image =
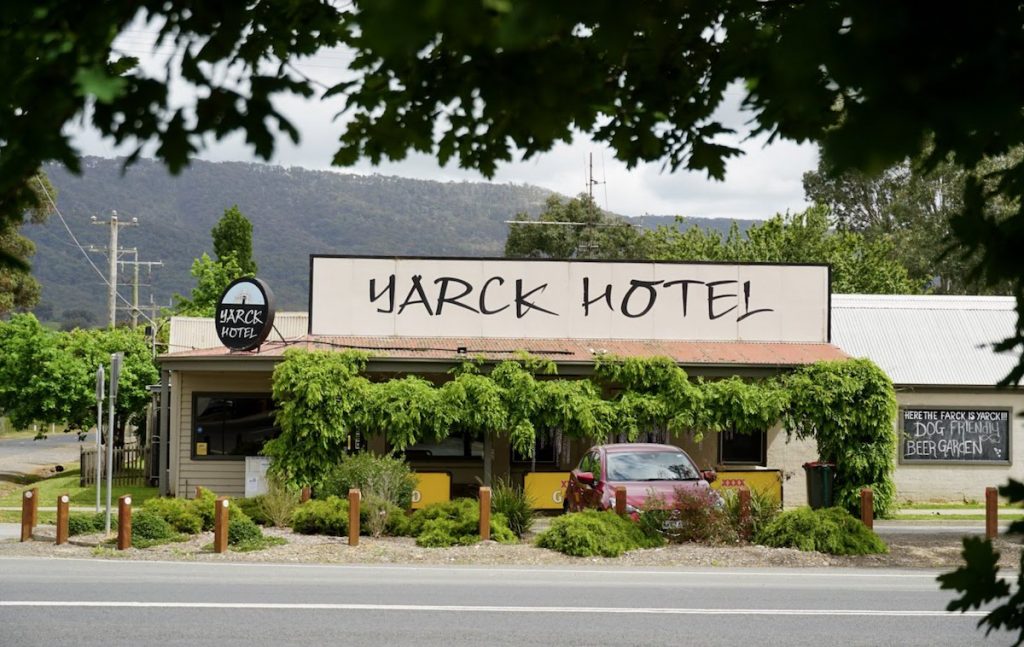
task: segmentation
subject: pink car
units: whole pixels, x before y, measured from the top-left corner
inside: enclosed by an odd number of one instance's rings
[[[626,511],[635,517],[651,494],[657,495],[667,503],[674,501],[677,489],[682,489],[710,502],[721,502],[720,498],[708,485],[717,478],[714,471],[700,471],[686,452],[676,446],[644,443],[604,444],[591,448],[582,458],[577,468],[571,471],[563,506],[565,510],[574,512],[589,508],[605,510],[615,508],[615,487],[624,486],[627,492]]]

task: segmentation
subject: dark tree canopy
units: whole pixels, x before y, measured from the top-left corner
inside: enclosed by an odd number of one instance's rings
[[[241,212],[236,204],[226,210],[211,232],[214,250],[218,261],[224,263],[231,257],[236,261],[240,269],[247,274],[255,275],[257,271],[257,266],[253,258],[252,246],[252,224]]]
[[[643,257],[640,248],[642,234],[636,227],[625,219],[602,211],[596,204],[592,196],[583,194],[566,201],[554,194],[547,199],[544,210],[536,219],[525,213],[517,214],[509,229],[504,252],[506,257],[549,258],[580,258],[633,259]]]
[[[75,170],[79,160],[63,127],[83,117],[115,143],[155,144],[155,155],[173,170],[181,169],[207,140],[242,132],[258,157],[269,158],[277,132],[296,138],[298,133],[272,102],[281,93],[311,97],[321,89],[289,64],[330,46],[352,51],[351,78],[322,94],[345,96],[347,109],[334,164],[400,159],[415,150],[491,175],[501,161],[536,155],[585,131],[629,165],[660,160],[669,169],[699,170],[721,180],[727,159],[740,153],[720,138],[729,130],[713,116],[730,88],[740,88],[756,134],[819,143],[831,170],[877,172],[908,158],[922,157],[925,172],[948,160],[968,171],[1024,143],[1024,14],[1019,3],[991,3],[965,10],[922,4],[740,0],[664,0],[630,5],[589,0],[472,0],[327,3],[316,0],[249,0],[244,3],[199,3],[187,0],[89,3],[5,3],[0,11],[0,83],[6,99],[0,107],[0,216],[9,224],[34,198],[26,182],[45,160],[58,160]],[[985,286],[1009,280],[1024,311],[1024,217],[1019,198],[1024,192],[1024,164],[1016,163],[983,180],[972,174],[964,183],[963,210],[952,218],[951,231],[967,258],[981,254],[971,276]],[[164,70],[151,74],[111,48],[115,38],[139,17],[158,30],[160,47],[176,52]],[[168,92],[172,81],[193,89],[190,102],[175,103]],[[1003,199],[1011,215],[997,219],[986,206]],[[1004,346],[1013,350],[1024,345],[1024,322]],[[24,266],[15,255],[0,251],[1,264]],[[1009,379],[1024,377],[1024,364]]]

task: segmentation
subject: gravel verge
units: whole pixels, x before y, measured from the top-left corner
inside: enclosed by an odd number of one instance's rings
[[[287,529],[267,528],[265,534],[284,538],[288,543],[259,551],[216,554],[211,551],[212,533],[201,533],[186,541],[147,548],[118,551],[103,542],[104,535],[74,536],[68,545],[54,546],[54,526],[39,526],[32,542],[20,543],[15,540],[0,541],[0,556],[23,556],[198,561],[213,562],[379,564],[525,566],[566,565],[589,565],[631,567],[860,567],[938,569],[954,568],[962,563],[960,538],[949,534],[923,535],[886,535],[889,554],[845,557],[752,545],[709,546],[693,544],[672,545],[660,548],[633,551],[618,558],[575,558],[534,546],[529,539],[520,544],[504,545],[489,541],[473,545],[448,548],[421,548],[410,538],[360,538],[359,546],[349,547],[346,538],[295,534]],[[1019,564],[1021,545],[1018,540],[1001,537],[994,542],[1001,555],[1000,566],[1016,568]]]

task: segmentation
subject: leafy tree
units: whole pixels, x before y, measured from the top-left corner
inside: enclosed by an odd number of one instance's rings
[[[515,223],[530,223],[510,225],[504,253],[506,257],[549,258],[583,258],[628,259],[639,257],[641,235],[637,229],[623,218],[611,215],[601,210],[590,195],[582,194],[565,202],[559,196],[553,195],[548,198],[544,209],[535,220],[525,213],[516,214]]]
[[[239,267],[245,274],[254,276],[257,272],[257,266],[252,256],[252,224],[241,212],[236,204],[225,210],[224,214],[215,226],[211,232],[214,250],[219,262],[224,263],[230,258],[234,259]]]
[[[224,261],[214,261],[205,253],[199,258],[194,260],[191,272],[197,283],[187,298],[179,294],[175,295],[174,313],[182,316],[214,317],[217,301],[231,282],[238,278],[252,275],[242,270],[233,255],[229,255]]]
[[[735,225],[725,239],[716,231],[692,227],[682,232],[678,228],[662,227],[645,235],[645,253],[654,260],[701,260],[743,262],[820,263],[832,265],[832,289],[842,293],[914,293],[922,288],[911,281],[905,268],[894,258],[893,245],[880,237],[872,240],[857,232],[830,229],[827,208],[813,207],[798,214],[775,217],[762,223],[751,225],[743,235]]]
[[[923,158],[905,160],[885,169],[876,176],[855,170],[837,174],[820,159],[817,170],[805,173],[803,181],[808,200],[828,207],[833,224],[840,230],[858,232],[871,242],[885,241],[894,259],[907,268],[908,275],[916,285],[928,285],[934,292],[950,294],[1009,294],[1012,287],[1008,280],[990,286],[972,277],[969,270],[978,263],[981,255],[960,253],[950,247],[953,243],[950,221],[953,215],[963,210],[963,191],[969,173],[947,160],[928,171],[922,170]],[[1018,149],[999,160],[991,160],[983,166],[989,170],[995,164],[1021,159],[1021,153]],[[1003,207],[994,203],[989,205],[990,210]],[[1004,207],[1001,218],[1009,215]]]
[[[12,317],[9,322],[0,322],[0,347],[5,349],[0,355],[0,414],[7,416],[15,426],[26,427],[34,422],[63,424],[70,430],[84,431],[95,424],[95,370],[100,365],[109,366],[111,352],[125,353],[120,378],[116,411],[117,443],[122,443],[126,423],[143,409],[150,399],[146,387],[158,381],[158,373],[152,360],[149,344],[140,332],[130,329],[104,329],[76,330],[69,333],[56,332],[42,327],[32,314],[19,314]]]
[[[0,217],[0,261],[6,256],[17,261],[7,266],[0,262],[0,317],[15,309],[30,309],[38,302],[40,291],[40,283],[28,270],[28,261],[35,251],[34,243],[19,232],[20,226],[25,223],[39,224],[44,222],[52,211],[52,205],[47,196],[55,198],[56,192],[45,173],[40,171],[27,180],[29,189],[35,197],[35,204],[27,209],[22,220],[14,219],[7,221]]]

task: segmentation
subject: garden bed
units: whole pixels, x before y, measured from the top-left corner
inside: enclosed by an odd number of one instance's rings
[[[584,564],[623,567],[867,567],[949,569],[962,564],[960,539],[950,534],[889,534],[884,537],[890,548],[889,554],[843,557],[753,545],[713,546],[682,544],[629,552],[618,558],[575,558],[534,546],[530,538],[520,544],[502,544],[491,542],[447,548],[419,548],[413,539],[404,537],[360,538],[359,547],[349,548],[346,538],[298,534],[286,529],[266,528],[265,535],[282,538],[288,543],[258,551],[217,554],[211,552],[212,532],[199,533],[187,541],[119,552],[104,544],[103,535],[87,535],[72,538],[72,544],[57,546],[53,544],[54,526],[39,526],[36,531],[36,541],[23,543],[12,540],[0,543],[0,557],[21,556],[201,561],[221,562],[320,563],[515,566],[559,566]],[[1000,564],[1013,569],[1018,565],[1021,546],[1017,539],[998,538],[995,545],[1002,554]]]

